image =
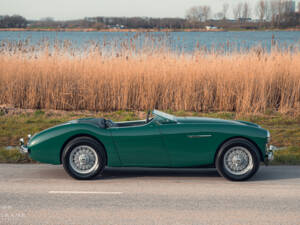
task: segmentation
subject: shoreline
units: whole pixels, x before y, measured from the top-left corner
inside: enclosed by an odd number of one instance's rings
[[[15,32],[21,32],[19,31],[26,32],[260,32],[265,31],[263,32],[280,31],[287,31],[291,32],[296,31],[300,31],[300,28],[277,29],[252,29],[246,30],[248,29],[214,29],[210,30],[202,29],[193,29],[195,28],[187,29],[134,29],[106,29],[84,28],[65,28],[61,29],[53,28],[0,28],[0,32],[8,32],[6,31]]]
[[[0,28],[0,31],[17,31],[15,32],[21,31],[28,32],[26,31],[43,32],[93,32],[142,32],[215,32],[226,31],[223,29],[208,30],[204,29],[142,29],[144,28],[136,29],[105,29],[85,28],[66,28],[62,29],[50,28]]]

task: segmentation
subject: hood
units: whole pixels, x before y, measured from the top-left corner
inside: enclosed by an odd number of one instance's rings
[[[246,125],[255,127],[259,127],[259,125],[250,122],[235,120],[227,120],[214,118],[200,117],[178,117],[176,118],[177,122],[182,123],[187,123],[204,124],[210,123],[217,124],[223,124],[240,125]]]

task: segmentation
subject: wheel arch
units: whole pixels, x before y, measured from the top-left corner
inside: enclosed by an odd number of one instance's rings
[[[223,141],[218,147],[215,153],[214,158],[214,164],[215,166],[217,156],[222,146],[227,142],[234,139],[243,139],[249,141],[251,143],[258,149],[260,157],[260,161],[263,161],[264,157],[263,156],[262,151],[258,145],[252,140],[248,138],[241,136],[233,136],[235,137],[231,137]]]
[[[81,137],[88,137],[93,139],[99,143],[104,149],[106,159],[106,163],[105,167],[107,165],[108,161],[108,157],[106,149],[104,145],[99,139],[94,136],[89,134],[84,134],[85,133],[81,134],[77,134],[70,137],[66,140],[60,150],[60,163],[62,163],[62,154],[65,147],[69,142],[76,138]]]

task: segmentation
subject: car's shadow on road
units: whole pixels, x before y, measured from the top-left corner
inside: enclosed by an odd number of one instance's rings
[[[164,169],[156,168],[158,169],[140,168],[106,168],[102,176],[95,178],[95,180],[104,179],[104,180],[115,179],[123,179],[143,177],[170,177],[174,178],[178,177],[183,178],[211,178],[215,180],[218,178],[223,179],[218,173],[216,169]],[[299,167],[287,166],[284,167],[280,166],[274,166],[268,167],[262,166],[258,173],[251,178],[248,182],[254,182],[278,180],[291,179],[300,179],[300,174]]]
[[[175,178],[196,179],[200,180],[203,178],[210,180],[223,180],[224,178],[220,177],[216,169],[212,168],[191,169],[172,169],[150,168],[106,168],[101,176],[99,176],[93,179],[94,181],[101,180],[127,179],[136,178],[170,178],[177,179]],[[300,167],[294,166],[262,166],[256,175],[247,182],[257,182],[270,181],[283,180],[300,179]],[[65,172],[62,167],[54,167],[50,169],[47,168],[35,170],[30,175],[30,177],[63,179],[69,178]]]
[[[175,177],[173,178],[180,177],[200,177],[198,178],[203,177],[209,178],[220,177],[216,170],[214,169],[172,169],[152,168],[106,168],[102,176],[95,178],[96,180],[99,179],[125,179],[129,178],[148,177]]]

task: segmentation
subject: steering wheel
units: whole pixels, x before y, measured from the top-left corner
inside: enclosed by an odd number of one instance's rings
[[[147,113],[146,123],[149,123],[150,119],[151,110],[150,109]]]

